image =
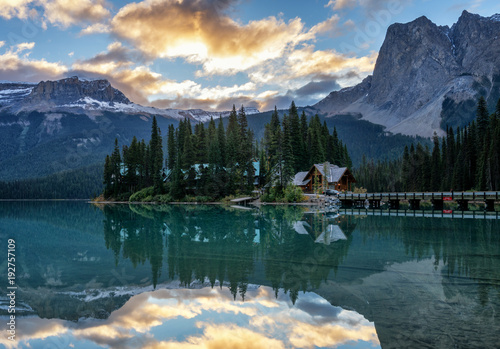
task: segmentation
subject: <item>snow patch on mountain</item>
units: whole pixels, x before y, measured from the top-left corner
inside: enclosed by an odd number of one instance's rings
[[[176,119],[181,120],[185,118],[189,118],[201,122],[208,122],[211,118],[216,119],[220,117],[228,117],[231,111],[217,112],[209,112],[199,109],[184,110],[172,109],[162,109],[131,103],[126,104],[118,102],[113,102],[99,101],[89,97],[84,97],[75,102],[61,105],[58,107],[71,108],[81,108],[90,111],[104,111],[119,112],[131,114],[142,114],[159,115]],[[258,108],[248,108],[244,110],[248,116],[259,112]]]

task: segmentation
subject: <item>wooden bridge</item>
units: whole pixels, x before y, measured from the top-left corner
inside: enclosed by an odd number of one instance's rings
[[[408,201],[410,210],[418,210],[420,207],[420,201],[425,200],[429,200],[432,204],[433,209],[438,210],[443,210],[444,206],[444,202],[457,202],[459,211],[467,211],[469,202],[472,201],[476,202],[480,201],[484,202],[486,211],[495,211],[494,205],[496,201],[500,201],[500,192],[496,191],[466,192],[453,192],[422,192],[400,193],[345,193],[339,194],[339,198],[344,208],[363,207],[368,206],[371,208],[380,208],[382,200],[387,202],[390,209],[399,209],[401,200]]]

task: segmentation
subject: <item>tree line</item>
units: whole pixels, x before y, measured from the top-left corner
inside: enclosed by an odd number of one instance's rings
[[[447,127],[446,135],[441,138],[434,134],[432,152],[429,147],[421,145],[406,147],[401,157],[393,161],[380,161],[376,163],[363,159],[361,166],[354,173],[358,183],[370,192],[391,191],[446,191],[453,190],[457,191],[476,190],[500,190],[500,100],[498,101],[495,112],[490,115],[484,98],[480,97],[477,103],[476,119],[463,128],[455,129]]]
[[[75,170],[64,171],[40,178],[25,179],[6,182],[0,182],[0,199],[86,199],[94,197],[103,191],[102,176],[102,164],[95,164],[90,166]]]
[[[217,123],[212,117],[207,126],[200,122],[193,127],[189,119],[181,120],[177,128],[172,125],[168,127],[165,162],[163,158],[162,137],[155,118],[153,118],[151,139],[148,144],[143,140],[139,141],[134,137],[130,146],[124,146],[121,153],[116,140],[113,153],[106,157],[104,169],[104,197],[128,199],[133,193],[138,193],[133,197],[141,201],[150,196],[164,195],[165,200],[178,200],[187,196],[206,197],[216,199],[237,194],[250,194],[254,187],[274,180],[278,172],[279,181],[273,183],[283,192],[296,172],[308,170],[314,163],[322,163],[326,161],[342,166],[351,166],[351,161],[346,147],[339,139],[335,129],[330,133],[326,123],[322,123],[317,115],[308,120],[304,112],[299,116],[294,101],[281,121],[276,107],[269,123],[265,125],[265,136],[260,142],[256,141],[253,132],[249,127],[247,117],[243,106],[237,111],[234,104],[225,127],[221,117]]]

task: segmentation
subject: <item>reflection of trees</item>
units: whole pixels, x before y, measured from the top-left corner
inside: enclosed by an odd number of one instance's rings
[[[153,284],[156,287],[158,279],[161,274],[163,247],[163,240],[162,235],[163,229],[161,212],[153,211],[152,219],[131,210],[126,206],[119,205],[115,207],[109,206],[104,207],[105,218],[104,223],[104,236],[107,249],[112,249],[115,255],[115,263],[118,264],[120,252],[121,250],[124,258],[130,260],[135,267],[139,264],[144,264],[148,259],[151,265]]]
[[[266,278],[270,281],[273,288],[277,294],[279,288],[283,288],[285,292],[290,292],[290,297],[294,303],[297,298],[299,291],[305,291],[310,287],[318,287],[322,281],[326,280],[331,270],[335,272],[346,256],[351,242],[350,234],[347,241],[338,241],[331,245],[315,244],[314,240],[319,236],[329,222],[324,215],[308,215],[304,218],[312,228],[310,235],[300,235],[294,230],[293,223],[298,219],[304,219],[299,207],[264,207],[261,222],[261,229],[266,233],[262,238]],[[340,219],[342,231],[350,233],[352,231],[349,222],[345,219]],[[295,219],[290,219],[291,215]]]
[[[170,278],[178,277],[182,284],[187,286],[196,280],[202,282],[208,280],[213,287],[218,279],[221,284],[227,282],[235,299],[238,294],[244,299],[250,276],[255,276],[256,264],[263,264],[266,278],[270,281],[276,292],[282,287],[295,300],[300,290],[304,291],[310,287],[316,287],[327,278],[331,270],[335,271],[347,254],[351,239],[336,242],[328,246],[313,242],[328,223],[327,217],[319,215],[304,215],[302,209],[297,207],[265,207],[260,211],[242,211],[220,206],[146,206],[105,206],[104,230],[106,246],[114,251],[117,264],[122,252],[122,257],[130,260],[134,266],[147,260],[151,263],[155,286],[161,271],[163,246],[162,233],[166,235],[168,274]],[[300,235],[293,228],[295,222],[306,219],[311,231],[306,235]],[[340,218],[340,223],[336,222],[349,237],[352,229],[349,219]]]
[[[406,254],[418,259],[434,257],[436,269],[441,261],[445,266],[443,271],[446,284],[445,291],[448,298],[454,297],[457,288],[452,286],[455,282],[459,282],[462,277],[471,278],[477,282],[479,289],[479,301],[483,306],[487,303],[491,288],[500,291],[500,285],[489,280],[500,280],[500,259],[498,258],[500,249],[500,223],[495,220],[415,218],[393,217],[389,219],[385,217],[369,217],[369,219],[359,220],[358,226],[365,237],[389,237],[396,241],[401,241],[404,245]]]
[[[244,299],[249,276],[253,273],[256,247],[254,240],[256,236],[255,217],[253,213],[248,211],[229,213],[223,207],[212,207],[208,209],[199,209],[187,207],[168,207],[168,217],[166,221],[169,231],[167,241],[169,272],[171,278],[178,274],[181,283],[188,285],[195,280],[204,281],[207,277],[213,287],[218,279],[221,283],[227,280],[232,293],[235,299],[238,291]]]

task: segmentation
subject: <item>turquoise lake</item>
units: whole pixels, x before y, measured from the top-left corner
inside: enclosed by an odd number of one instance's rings
[[[293,206],[265,206],[247,209],[213,205],[111,205],[97,206],[84,202],[0,202],[0,271],[0,315],[3,326],[0,347],[11,348],[388,348],[499,348],[500,328],[500,219],[486,219],[371,216],[361,212],[320,213],[311,208]],[[14,342],[8,339],[8,295],[7,252],[9,239],[15,240],[16,336]]]

